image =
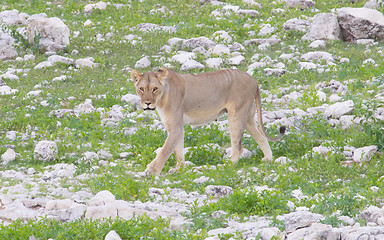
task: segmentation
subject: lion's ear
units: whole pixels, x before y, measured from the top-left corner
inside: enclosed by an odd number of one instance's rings
[[[161,67],[156,73],[156,76],[160,83],[163,84],[165,79],[166,79],[168,75],[168,71],[165,67]]]
[[[141,79],[141,75],[140,72],[139,72],[136,70],[132,70],[131,73],[131,79],[134,83],[136,86]]]

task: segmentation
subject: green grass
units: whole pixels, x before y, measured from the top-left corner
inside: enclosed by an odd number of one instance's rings
[[[4,9],[16,9],[30,15],[45,12],[49,17],[61,17],[73,33],[79,31],[79,37],[71,37],[69,46],[57,54],[75,59],[93,57],[100,66],[94,69],[80,68],[60,64],[44,69],[33,69],[37,63],[47,60],[47,56],[25,40],[16,31],[17,27],[3,28],[16,38],[18,55],[35,54],[35,62],[0,61],[0,71],[4,73],[10,68],[30,70],[16,73],[20,79],[6,82],[11,88],[20,90],[13,96],[0,96],[0,156],[10,144],[19,155],[14,163],[0,166],[0,170],[27,168],[32,167],[41,172],[46,166],[58,163],[76,164],[76,175],[96,173],[97,177],[92,177],[73,186],[74,190],[89,189],[94,194],[102,190],[109,190],[119,199],[144,202],[151,200],[148,194],[149,187],[174,188],[205,194],[205,187],[210,184],[231,186],[234,190],[234,194],[203,206],[192,205],[190,215],[186,215],[194,224],[191,229],[183,231],[170,230],[168,220],[154,220],[144,217],[132,220],[81,220],[64,223],[46,219],[14,222],[8,226],[0,226],[0,235],[10,239],[25,239],[32,235],[39,239],[103,239],[110,229],[116,230],[123,239],[135,239],[143,235],[151,239],[204,239],[208,230],[226,226],[226,218],[235,216],[245,220],[251,215],[268,216],[273,220],[278,215],[289,212],[286,202],[291,201],[297,207],[306,207],[327,217],[323,222],[335,226],[341,224],[331,215],[336,211],[355,218],[368,205],[381,206],[383,193],[384,159],[384,123],[374,117],[374,110],[383,107],[384,103],[373,98],[382,91],[384,64],[382,55],[383,43],[370,46],[329,40],[324,51],[333,54],[337,67],[331,67],[321,64],[326,71],[299,70],[298,63],[302,54],[315,50],[308,48],[309,43],[301,40],[304,33],[285,31],[282,26],[289,19],[304,16],[312,17],[318,12],[311,10],[287,9],[284,2],[260,1],[262,8],[251,7],[239,0],[224,1],[244,9],[256,9],[260,14],[258,18],[239,16],[232,13],[217,20],[210,12],[221,8],[191,0],[172,1],[111,1],[112,4],[130,4],[118,9],[110,4],[105,11],[96,10],[88,16],[83,13],[84,6],[90,2],[69,0],[47,2],[39,0],[24,1],[7,0]],[[277,44],[262,52],[255,46],[250,46],[243,52],[246,62],[237,67],[246,71],[254,54],[261,54],[260,59],[268,56],[274,61],[266,66],[271,67],[278,62],[284,62],[287,72],[282,76],[265,76],[263,69],[255,70],[253,75],[260,84],[264,97],[274,94],[279,98],[290,92],[302,90],[303,96],[294,102],[275,105],[268,103],[263,104],[264,110],[292,109],[299,108],[303,110],[325,104],[316,96],[318,83],[336,80],[347,86],[347,92],[342,100],[352,100],[355,106],[352,114],[365,120],[347,129],[332,125],[320,114],[297,120],[280,142],[270,143],[275,158],[283,156],[292,160],[286,164],[262,162],[262,152],[252,138],[243,136],[243,146],[252,151],[252,157],[241,159],[237,165],[231,165],[223,159],[225,149],[230,147],[229,133],[219,129],[217,124],[194,128],[185,125],[185,147],[191,147],[185,158],[196,166],[205,166],[197,172],[190,166],[178,173],[157,178],[138,178],[127,173],[129,171],[142,172],[155,156],[154,151],[163,145],[167,133],[161,128],[154,127],[155,120],[121,101],[123,95],[136,92],[130,78],[130,70],[142,56],[149,56],[153,64],[147,69],[137,69],[143,72],[156,69],[169,62],[178,49],[165,54],[160,50],[170,38],[177,37],[185,39],[203,36],[210,38],[218,30],[225,30],[239,43],[259,36],[249,36],[248,31],[258,32],[264,22],[276,27],[274,34],[285,44]],[[98,111],[77,117],[68,115],[61,119],[49,114],[52,110],[71,109],[90,98],[95,108],[108,112],[115,104],[124,107],[125,118],[116,126],[102,126],[103,114]],[[361,147],[376,144],[379,150],[368,163],[344,165],[346,159],[342,154],[345,146]],[[59,158],[53,162],[41,163],[32,158],[36,140],[58,140]],[[118,167],[102,166],[95,171],[91,168],[99,165],[96,159],[87,163],[78,161],[86,151],[97,152],[103,148],[114,156],[107,161],[118,163]],[[316,2],[316,8],[323,13],[342,7],[362,7],[365,2],[360,0],[353,4],[349,1],[328,0]],[[163,26],[177,26],[176,32],[142,32],[130,29],[141,23],[153,23]],[[312,153],[312,147],[325,146],[331,150],[326,157]],[[286,61],[278,58],[282,53],[294,53],[299,58]],[[15,142],[5,138],[6,133],[11,130],[20,133]],[[300,189],[307,198],[299,200],[290,195],[295,189]],[[27,93],[35,89],[40,84],[41,95],[37,97],[26,97]],[[123,37],[129,34],[137,35],[138,43],[133,45]],[[259,193],[253,190],[253,186],[266,186],[274,190]],[[12,186],[20,181],[1,178],[1,185]],[[203,175],[214,179],[202,184],[192,182]],[[173,155],[166,164],[163,174],[176,164]],[[69,77],[65,82],[51,83],[52,79],[62,75]],[[108,33],[113,33],[111,38],[98,42],[95,35],[100,34],[104,37]],[[362,66],[367,57],[374,59],[378,65]],[[166,13],[148,14],[161,6],[166,7]],[[285,13],[272,15],[271,10],[277,8],[286,9]],[[267,128],[268,133],[276,135],[279,125]],[[226,215],[216,218],[212,214],[219,210],[226,211]],[[138,128],[134,135],[123,134],[129,128]],[[127,159],[118,159],[121,152],[131,152]],[[348,58],[351,62],[339,64],[340,58]],[[42,196],[49,194],[46,186],[42,186]],[[69,179],[63,179],[62,184],[70,188]],[[88,19],[94,23],[89,26],[82,25]],[[48,106],[39,105],[41,101],[48,101]],[[172,63],[177,72],[181,65]],[[72,50],[78,50],[80,54],[72,55]],[[328,90],[324,90],[328,98],[332,93]],[[378,191],[372,191],[371,186],[379,187]],[[204,57],[199,54],[198,59],[201,63]],[[281,87],[289,89],[282,93]],[[224,62],[223,67],[232,67]],[[162,184],[167,179],[171,184]]]

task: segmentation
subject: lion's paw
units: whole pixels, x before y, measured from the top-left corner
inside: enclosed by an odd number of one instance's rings
[[[145,173],[147,177],[149,177],[153,175],[155,176],[159,176],[161,172],[161,170],[159,171],[155,169],[151,166],[150,165],[146,168]]]

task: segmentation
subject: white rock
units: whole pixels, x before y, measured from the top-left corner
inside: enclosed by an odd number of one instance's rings
[[[24,56],[24,61],[35,61],[35,56],[31,54],[28,54]]]
[[[38,34],[39,37],[39,47],[44,50],[48,51],[52,51],[63,50],[69,43],[70,31],[68,27],[64,23],[62,20],[56,17],[50,18],[41,18],[34,20],[29,23],[27,31],[28,39],[30,44],[35,44],[35,39]]]
[[[52,67],[54,65],[50,62],[48,61],[45,61],[41,62],[34,67],[36,69],[40,69],[48,67]]]
[[[188,61],[184,62],[180,68],[181,71],[185,71],[197,69],[199,70],[204,68],[204,65],[194,60],[186,60]]]
[[[91,206],[97,206],[104,205],[106,201],[111,201],[115,200],[115,196],[109,191],[108,190],[105,190],[98,192],[94,197],[89,200],[88,205]]]
[[[209,49],[209,53],[213,54],[214,55],[220,55],[218,56],[224,55],[228,55],[230,54],[230,50],[229,47],[226,46],[222,44],[219,44]]]
[[[317,65],[315,63],[305,62],[300,62],[298,63],[300,70],[306,69],[304,70],[313,70],[317,69]]]
[[[332,231],[332,226],[320,223],[313,223],[312,225],[306,228],[299,229],[296,231],[290,234],[288,234],[287,239],[288,240],[306,239],[307,240],[324,239],[337,240],[340,235],[340,233]]]
[[[299,211],[301,212],[290,212],[292,213],[282,215],[277,217],[278,220],[284,221],[286,229],[288,233],[294,232],[297,228],[298,229],[309,226],[321,219],[324,218],[322,215],[304,211]]]
[[[291,161],[289,158],[285,157],[280,157],[276,159],[275,160],[276,163],[285,164],[292,162]]]
[[[74,108],[74,110],[80,112],[78,113],[87,114],[93,112],[96,110],[94,106],[92,104],[92,100],[90,99],[86,99],[85,102],[80,104]]]
[[[191,52],[179,52],[178,54],[174,55],[171,59],[171,61],[176,62],[180,64],[184,64],[186,61],[195,59],[196,57],[195,53]]]
[[[374,153],[376,153],[378,149],[378,147],[374,145],[370,146],[368,146],[360,148],[357,148],[354,152],[353,157],[353,161],[360,163],[361,162],[370,161]]]
[[[231,65],[236,66],[237,66],[245,62],[245,57],[241,55],[239,55],[234,57],[233,57],[228,60]]]
[[[126,103],[131,104],[137,109],[139,109],[141,106],[141,101],[139,96],[131,94],[128,94],[124,95],[121,99],[121,101]]]
[[[57,55],[53,55],[48,57],[48,61],[53,64],[59,63],[71,65],[75,63],[74,60],[70,58]]]
[[[229,33],[223,30],[219,30],[221,31],[215,31],[217,32],[213,33],[212,37],[215,41],[219,43],[223,43],[227,44],[233,42],[233,38],[229,35]]]
[[[206,49],[208,49],[216,45],[215,42],[214,42],[206,37],[197,37],[199,38],[194,38],[183,40],[181,45],[182,49],[187,49],[190,51],[198,47],[202,47]]]
[[[321,146],[317,147],[313,147],[312,150],[314,152],[324,156],[327,156],[328,152],[330,151],[327,147]]]
[[[16,158],[16,154],[14,150],[12,149],[6,149],[8,150],[4,153],[3,153],[1,157],[2,163],[3,164],[5,165],[12,161],[14,161]]]
[[[221,197],[229,195],[233,193],[233,189],[232,188],[228,186],[214,185],[208,185],[205,189],[205,191],[206,195],[216,197]]]
[[[302,32],[306,32],[310,25],[310,22],[306,20],[302,20],[297,18],[292,18],[294,19],[290,19],[283,24],[283,28],[288,31],[293,30]]]
[[[327,62],[327,63],[331,63],[334,62],[334,58],[333,58],[332,54],[331,54],[327,52],[318,51],[316,52],[309,52],[301,56],[301,59],[308,61],[314,62],[315,61],[319,62],[323,60]]]
[[[243,151],[240,157],[241,158],[248,158],[252,156],[252,152],[245,148],[243,148]],[[232,148],[230,147],[226,149],[225,152],[225,157],[228,158],[231,156],[232,152]]]
[[[275,28],[273,27],[269,24],[263,24],[258,34],[258,35],[263,36],[271,34],[275,31]]]
[[[319,48],[325,48],[326,46],[326,42],[323,40],[316,40],[310,44],[309,47],[314,49]]]
[[[337,16],[331,13],[318,13],[314,18],[309,30],[307,34],[306,34],[301,38],[304,40],[339,40],[341,35],[341,30],[339,25]]]
[[[270,240],[274,237],[278,237],[281,233],[279,229],[275,227],[271,227],[267,228],[262,228],[260,232],[260,235],[261,239],[266,240]]]
[[[337,94],[333,94],[329,97],[329,101],[332,102],[337,102],[341,101],[341,97]]]
[[[83,59],[77,59],[75,63],[76,64],[76,68],[88,67],[91,68],[97,67],[100,64],[95,63],[93,58],[85,58]]]
[[[61,75],[61,76],[53,78],[52,81],[53,82],[63,82],[67,80],[67,76],[65,75]]]
[[[259,13],[258,11],[254,10],[243,9],[239,9],[236,13],[238,15],[248,16],[252,18],[254,18],[258,17]]]
[[[135,68],[148,68],[151,64],[151,63],[148,56],[144,57],[138,61],[137,62],[136,61]]]
[[[14,9],[12,10],[7,10],[0,12],[0,22],[8,26],[15,26],[26,25],[27,23],[26,17],[25,14],[20,14],[18,10]]]
[[[17,51],[16,50],[14,47],[15,39],[10,35],[6,33],[5,34],[1,28],[0,29],[0,60],[6,60],[15,59],[18,55]],[[1,21],[1,17],[0,15],[0,19]],[[1,11],[0,14],[2,13]]]
[[[317,92],[317,96],[318,96],[320,101],[326,101],[327,97],[327,95],[322,91],[318,90]]]
[[[204,61],[206,64],[208,68],[213,68],[217,69],[221,67],[220,66],[223,62],[222,58],[210,58],[208,59],[207,59]]]
[[[198,184],[202,184],[208,181],[212,181],[214,179],[209,178],[211,177],[202,176],[198,178],[193,180],[193,182]]]
[[[104,240],[122,240],[121,238],[116,231],[112,230],[106,235]]]
[[[46,203],[46,205],[45,209],[48,210],[52,210],[69,209],[75,202],[73,200],[69,199],[63,199],[61,200],[51,200]]]
[[[19,91],[16,89],[12,89],[8,86],[0,86],[0,95],[8,95],[15,94],[15,93]]]
[[[335,118],[340,118],[341,116],[346,114],[353,110],[353,108],[354,104],[352,100],[347,100],[349,101],[339,102],[338,102],[327,107],[324,112],[324,116],[328,118],[330,117]]]
[[[82,24],[85,26],[89,26],[93,24],[94,23],[90,20],[88,19]]]
[[[38,143],[35,148],[34,153],[34,159],[36,160],[47,161],[51,161],[56,159],[58,154],[58,149],[56,143],[52,141],[43,140],[43,141],[38,142]]]
[[[340,61],[340,63],[348,63],[351,61],[347,58],[341,58]]]
[[[86,151],[88,152],[84,152],[82,155],[81,161],[82,160],[86,160],[84,161],[91,160],[99,160],[99,155],[97,153],[93,152]]]
[[[101,1],[95,4],[87,4],[84,8],[84,13],[89,14],[91,14],[93,10],[93,9],[106,10],[107,4]]]
[[[285,0],[286,3],[288,7],[292,8],[296,8],[296,7],[300,6],[301,9],[311,8],[315,6],[315,2],[311,0]]]

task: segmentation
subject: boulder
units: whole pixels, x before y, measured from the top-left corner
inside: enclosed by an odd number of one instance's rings
[[[51,161],[56,159],[58,154],[58,149],[56,143],[52,141],[43,140],[43,141],[38,142],[38,143],[35,148],[34,153],[34,159],[36,160],[47,161]]]
[[[141,101],[139,96],[131,94],[127,94],[123,96],[122,95],[121,101],[126,103],[130,104],[137,109],[139,109],[141,106]]]
[[[313,62],[319,62],[323,60],[327,62],[325,63],[331,63],[335,60],[334,59],[331,53],[320,51],[316,51],[318,52],[309,52],[305,54],[304,53],[301,57],[302,60]]]
[[[324,239],[331,240],[336,240],[340,239],[340,232],[336,231],[333,230],[332,226],[324,224],[318,223],[314,223],[309,227],[300,229],[288,235],[286,239],[289,240],[305,239],[308,240]]]
[[[62,20],[56,17],[50,18],[40,18],[33,21],[29,23],[27,30],[27,37],[30,44],[39,44],[40,49],[47,51],[54,51],[63,50],[69,43],[70,31],[68,27],[64,23]]]
[[[96,67],[100,65],[99,63],[95,63],[93,58],[91,57],[86,57],[88,58],[81,59],[77,59],[75,62],[76,68],[81,68],[85,67],[92,68]]]
[[[106,235],[104,240],[122,240],[121,238],[116,231],[112,230]]]
[[[4,85],[5,86],[0,86],[0,95],[9,95],[14,94],[19,91],[16,89],[12,89],[8,86]]]
[[[384,40],[384,17],[382,13],[376,10],[367,8],[342,8],[337,10],[337,16],[341,29],[341,35],[343,40],[348,41],[354,42],[359,39],[371,39]]]
[[[302,38],[302,40],[311,40],[309,41],[318,40],[339,40],[341,32],[338,20],[336,15],[331,13],[318,13],[314,18],[309,30]]]

